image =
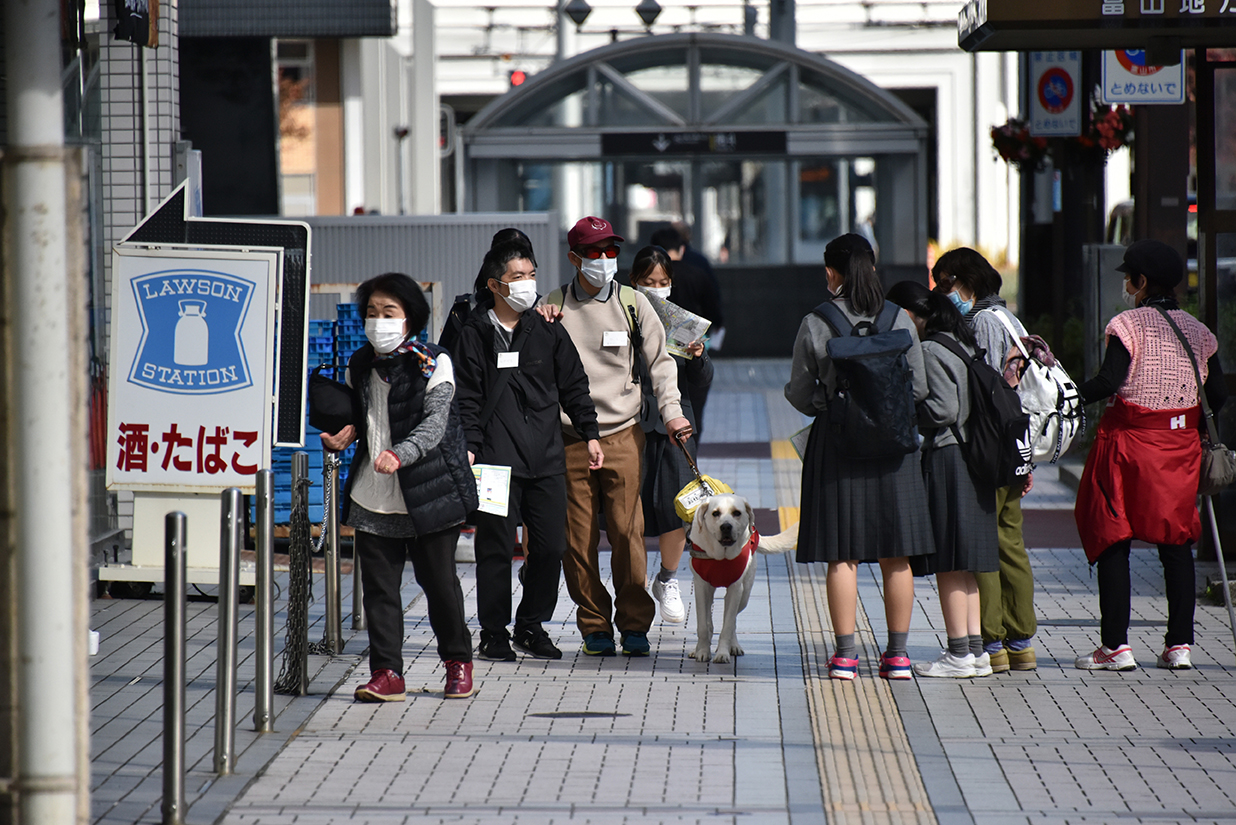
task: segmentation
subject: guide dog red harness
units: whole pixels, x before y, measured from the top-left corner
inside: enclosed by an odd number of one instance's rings
[[[691,567],[705,582],[714,587],[728,587],[738,580],[744,573],[753,553],[759,544],[759,532],[752,527],[751,537],[744,545],[739,555],[731,559],[717,560],[706,555],[705,551],[692,541],[691,548]]]

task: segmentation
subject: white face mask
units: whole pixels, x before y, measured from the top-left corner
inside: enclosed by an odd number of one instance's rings
[[[663,300],[668,300],[672,291],[672,287],[668,286],[662,287],[653,287],[639,286],[637,289],[647,295],[654,296]]]
[[[502,296],[510,308],[518,312],[522,312],[532,308],[535,304],[538,296],[536,283],[535,279],[512,282],[508,284],[510,296]]]
[[[596,259],[582,259],[580,269],[587,281],[595,287],[600,288],[612,281],[617,272],[618,267],[617,258],[611,258],[601,257]]]
[[[370,318],[365,320],[365,330],[366,336],[378,354],[385,354],[391,352],[404,340],[404,333],[405,319],[389,318]]]
[[[1131,309],[1137,308],[1138,304],[1137,294],[1131,294],[1126,290],[1122,292],[1122,298],[1125,305]]]

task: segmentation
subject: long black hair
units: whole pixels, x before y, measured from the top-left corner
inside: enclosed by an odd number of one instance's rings
[[[673,269],[672,262],[665,249],[657,245],[650,245],[642,248],[638,251],[633,261],[629,276],[629,282],[633,286],[653,271],[659,266],[663,269],[672,282],[673,278]]]
[[[875,255],[870,243],[861,235],[850,233],[838,237],[829,242],[824,251],[824,264],[842,276],[844,284],[844,297],[850,309],[856,314],[869,317],[878,315],[883,308],[884,300],[883,291],[875,269]]]
[[[961,247],[947,252],[940,256],[932,270],[932,276],[937,284],[937,288],[947,293],[952,291],[954,283],[959,283],[973,294],[975,300],[979,300],[1000,292],[1003,284],[1001,276],[982,254],[971,248]]]
[[[978,346],[973,331],[960,312],[946,295],[929,290],[925,285],[915,281],[905,280],[895,284],[888,290],[887,299],[924,321],[924,339],[938,332],[945,332],[952,335],[962,344],[972,347]]]
[[[417,335],[427,324],[430,312],[429,305],[418,283],[405,273],[389,272],[370,279],[359,285],[356,292],[358,313],[362,319],[366,318],[368,304],[374,293],[382,293],[392,296],[402,305],[408,325],[409,337]]]

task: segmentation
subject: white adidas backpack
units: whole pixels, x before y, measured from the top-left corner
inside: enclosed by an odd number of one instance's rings
[[[1048,366],[1030,355],[1013,325],[1002,311],[992,310],[1005,327],[1028,364],[1016,388],[1024,410],[1030,417],[1030,431],[1033,447],[1033,461],[1055,463],[1068,448],[1077,434],[1084,430],[1084,408],[1077,386],[1057,360],[1053,366]]]

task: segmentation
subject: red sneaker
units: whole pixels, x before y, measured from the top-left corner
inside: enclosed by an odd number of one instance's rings
[[[472,676],[473,666],[472,662],[450,661],[443,662],[447,672],[445,687],[445,698],[466,698],[471,696],[474,691]]]
[[[385,702],[404,701],[406,694],[405,683],[404,679],[393,671],[388,669],[382,669],[373,673],[369,683],[356,689],[354,696],[355,700],[361,702]]]

